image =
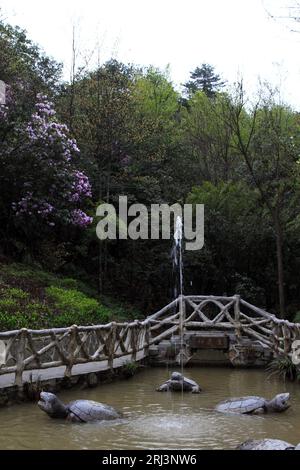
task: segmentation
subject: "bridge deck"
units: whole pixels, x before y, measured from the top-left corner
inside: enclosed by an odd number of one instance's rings
[[[45,382],[54,379],[61,379],[65,376],[66,366],[61,366],[57,367],[53,367],[46,369],[25,370],[22,377],[24,383],[29,382]],[[105,371],[111,369],[107,361],[97,361],[74,365],[72,369],[72,376],[84,375],[89,373]],[[0,376],[0,389],[12,387],[15,385],[15,373],[11,373]],[[113,360],[113,369],[118,369],[130,361],[131,361],[131,355],[127,355]],[[143,351],[137,353],[136,360],[139,361],[145,357]]]
[[[300,324],[291,323],[252,305],[242,299],[238,295],[230,297],[210,296],[187,296],[181,295],[159,311],[142,321],[135,320],[129,323],[112,322],[105,325],[75,326],[42,330],[32,330],[24,329],[0,333],[0,391],[14,387],[21,391],[26,383],[37,382],[43,383],[52,379],[59,379],[117,369],[129,361],[134,362],[148,356],[151,347],[160,345],[163,351],[165,341],[171,342],[167,349],[173,350],[176,334],[180,339],[179,344],[180,356],[183,352],[183,343],[187,338],[185,355],[193,355],[196,350],[208,350],[213,349],[228,352],[231,362],[244,363],[243,357],[250,354],[253,347],[256,355],[265,354],[269,351],[271,355],[283,354],[290,357],[293,352],[292,346],[294,341],[300,339]]]

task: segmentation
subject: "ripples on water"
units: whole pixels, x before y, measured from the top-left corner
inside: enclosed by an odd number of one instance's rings
[[[300,442],[300,388],[298,384],[285,383],[276,379],[268,379],[265,371],[249,370],[237,370],[222,368],[190,368],[185,371],[185,375],[199,382],[204,390],[201,394],[159,393],[154,389],[169,377],[169,370],[162,368],[149,368],[127,381],[121,381],[100,386],[95,389],[62,392],[59,397],[66,402],[79,398],[90,399],[110,404],[123,412],[124,419],[103,423],[74,424],[52,419],[38,409],[37,404],[22,404],[0,410],[0,449],[7,449],[205,449],[233,449],[245,439],[271,437],[285,440],[294,444]],[[284,413],[254,416],[238,415],[225,415],[214,412],[213,407],[220,401],[228,397],[251,395],[259,395],[269,398],[282,391],[292,392],[292,407]]]

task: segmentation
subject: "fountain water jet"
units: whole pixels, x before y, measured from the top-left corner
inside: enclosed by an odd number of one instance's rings
[[[182,219],[179,215],[176,220],[175,230],[174,237],[174,245],[172,250],[173,264],[173,269],[176,276],[175,280],[174,293],[174,298],[178,298],[178,295],[183,295],[183,272],[182,249]]]
[[[183,289],[183,266],[182,247],[183,231],[182,216],[177,216],[176,220],[174,238],[174,245],[172,250],[173,266],[173,270],[175,274],[174,299],[179,297],[180,321],[180,351],[176,359],[177,363],[180,364],[182,371],[184,365],[189,359],[184,347],[183,337],[184,333],[184,318],[185,314],[184,310]]]

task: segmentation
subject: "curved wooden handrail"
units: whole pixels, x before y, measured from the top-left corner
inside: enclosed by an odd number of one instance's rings
[[[0,368],[0,375],[15,373],[15,384],[22,388],[24,371],[62,366],[66,367],[65,376],[71,376],[74,365],[103,361],[107,361],[109,367],[113,368],[115,359],[129,356],[132,360],[136,360],[137,354],[142,353],[142,357],[146,357],[149,353],[149,347],[171,337],[175,334],[183,335],[189,329],[220,329],[226,331],[234,331],[239,338],[243,334],[259,342],[272,350],[276,354],[291,355],[293,341],[300,338],[300,324],[277,318],[276,316],[245,301],[238,296],[205,296],[190,295],[181,296],[174,300],[157,312],[143,320],[135,320],[131,322],[112,322],[102,325],[79,326],[75,325],[65,328],[41,329],[37,330],[25,329],[4,332],[0,332],[0,340],[6,344],[6,356]],[[212,308],[219,311],[214,314]]]

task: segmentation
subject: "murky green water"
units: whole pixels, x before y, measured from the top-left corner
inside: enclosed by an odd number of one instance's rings
[[[17,405],[0,410],[0,449],[153,449],[157,448],[172,449],[231,449],[247,439],[269,437],[283,439],[295,444],[300,442],[300,386],[275,379],[269,379],[264,371],[252,370],[235,370],[223,368],[190,368],[185,371],[185,375],[198,381],[204,390],[201,394],[176,394],[155,392],[155,387],[168,378],[170,372],[165,368],[148,368],[127,381],[121,381],[101,386],[95,389],[62,392],[58,395],[65,402],[80,398],[91,399],[112,405],[124,413],[125,419],[116,422],[84,424],[73,424],[62,421],[52,420],[34,404]],[[284,413],[258,416],[236,416],[219,414],[213,411],[213,407],[220,401],[230,396],[259,395],[269,398],[282,391],[289,391],[292,396],[292,407]]]

